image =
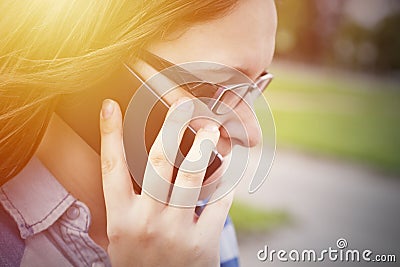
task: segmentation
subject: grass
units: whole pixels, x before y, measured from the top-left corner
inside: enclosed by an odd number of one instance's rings
[[[265,94],[273,112],[277,131],[277,147],[292,147],[304,150],[326,154],[361,162],[400,174],[400,85],[372,79],[363,80],[358,77],[353,78],[346,76],[333,76],[309,73],[297,73],[292,70],[276,69],[277,77]],[[256,104],[256,112],[262,117],[263,110],[258,109]]]
[[[281,211],[274,211],[266,210],[250,205],[240,202],[234,201],[231,208],[230,213],[231,218],[235,226],[236,230],[240,233],[256,233],[261,232],[270,231],[288,222],[289,221],[289,217],[285,212]]]

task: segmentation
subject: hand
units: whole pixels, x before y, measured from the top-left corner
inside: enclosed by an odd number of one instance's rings
[[[104,100],[100,121],[101,126],[101,157],[103,186],[107,215],[107,233],[109,240],[108,252],[113,266],[215,266],[219,266],[219,249],[220,237],[233,197],[233,192],[216,202],[206,206],[199,218],[194,214],[194,207],[186,208],[178,207],[158,201],[145,192],[150,192],[160,175],[170,181],[172,175],[173,167],[166,158],[163,152],[162,139],[162,128],[149,153],[149,160],[143,180],[143,187],[141,195],[135,194],[130,176],[125,162],[122,138],[122,116],[118,104],[110,100]],[[184,202],[187,197],[189,202],[198,197],[204,176],[204,172],[190,172],[180,169],[177,176],[170,198]],[[210,141],[215,145],[218,141],[219,132],[217,127],[206,127],[199,130],[191,149],[184,162],[188,160],[193,160],[199,155],[201,142]],[[181,99],[178,104],[173,105],[167,115],[171,123],[182,126],[191,118],[193,110],[190,101],[182,104],[185,99]],[[195,194],[184,194],[185,190],[177,190],[178,186],[194,189]],[[174,154],[179,150],[177,145]]]

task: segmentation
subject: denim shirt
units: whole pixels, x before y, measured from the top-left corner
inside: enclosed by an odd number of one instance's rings
[[[88,233],[91,219],[90,211],[86,205],[69,194],[36,157],[33,157],[26,167],[15,177],[9,181],[0,188],[0,202],[4,209],[0,209],[0,230],[1,234],[0,243],[0,266],[93,266],[100,267],[111,266],[109,258],[106,252],[90,238]],[[232,223],[228,218],[221,236],[220,253],[222,267],[238,266],[238,251],[236,237]],[[13,227],[10,222],[16,222]]]

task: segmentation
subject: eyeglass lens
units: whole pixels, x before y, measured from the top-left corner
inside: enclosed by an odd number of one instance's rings
[[[213,110],[217,114],[221,115],[225,114],[229,112],[236,107],[242,98],[244,98],[249,89],[249,85],[247,84],[230,89],[226,89],[225,87],[205,82],[195,83],[186,84],[183,86],[185,90],[191,92],[194,96],[199,98]]]

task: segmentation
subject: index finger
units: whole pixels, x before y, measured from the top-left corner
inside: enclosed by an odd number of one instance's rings
[[[103,103],[100,119],[101,141],[101,159],[102,175],[103,189],[107,211],[107,217],[110,211],[118,209],[130,200],[131,200],[134,195],[133,187],[130,175],[125,162],[122,138],[122,115],[118,104],[112,100],[106,99]]]

